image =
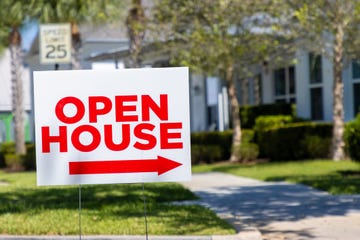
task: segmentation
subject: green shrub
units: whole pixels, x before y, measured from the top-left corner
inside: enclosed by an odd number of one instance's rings
[[[356,161],[360,161],[360,115],[357,115],[357,116],[354,120],[349,122],[345,125],[345,129],[344,138],[346,151],[350,158]]]
[[[251,143],[249,142],[254,142],[255,140],[255,131],[253,130],[247,129],[243,129],[242,132],[242,143],[246,142]]]
[[[211,163],[209,162],[224,161],[230,158],[232,146],[232,135],[233,133],[230,129],[229,131],[219,132],[214,131],[212,132],[199,132],[191,134],[191,152],[192,160],[193,164],[204,162]],[[246,129],[247,130],[242,130],[242,143],[247,142],[254,142],[254,131]]]
[[[234,149],[233,148],[234,153],[240,161],[241,162],[247,162],[251,161],[256,160],[259,154],[259,148],[257,144],[250,142],[242,142],[242,144],[238,147]]]
[[[36,167],[35,146],[35,144],[31,143],[26,143],[26,147],[27,151],[26,155],[22,156],[19,156],[15,154],[16,150],[14,142],[5,142],[0,144],[0,163],[0,167],[6,167],[11,169],[9,170],[34,170]],[[21,167],[17,165],[21,164]]]
[[[272,160],[292,160],[314,158],[326,158],[329,152],[332,132],[332,124],[304,122],[302,123],[293,123],[278,127],[279,128],[273,128],[257,132],[259,136],[257,140],[260,150],[260,157],[270,158]]]
[[[259,116],[270,115],[288,115],[295,116],[295,105],[287,103],[277,103],[275,104],[266,104],[254,106],[244,106],[240,107],[240,111],[241,127],[245,129],[252,129],[254,125],[256,120]]]
[[[2,168],[6,167],[6,163],[5,156],[8,154],[14,154],[15,152],[15,143],[13,142],[4,142],[0,144],[0,167]]]
[[[203,157],[201,154],[205,155],[216,150],[208,150],[217,146],[216,155],[220,152],[220,156],[214,157],[208,157],[208,159],[212,159],[211,161],[225,160],[230,158],[232,139],[232,131],[227,131],[221,132],[214,131],[210,132],[199,132],[191,134],[191,142],[192,154],[193,162],[200,162],[204,161]],[[209,149],[206,151],[203,149]]]
[[[322,158],[329,158],[330,149],[331,143],[331,138],[330,136],[326,137],[322,137],[315,135],[307,135],[300,143],[300,145],[304,147],[306,150],[309,159]]]
[[[225,146],[229,144],[230,143],[231,145],[232,137],[232,132],[231,130],[227,130],[227,131],[220,132],[216,131],[204,132],[200,132],[192,133],[191,136],[191,143],[194,144],[218,144],[216,145],[221,144]]]
[[[257,131],[263,131],[267,129],[276,128],[283,126],[286,124],[293,122],[293,117],[290,115],[269,115],[267,116],[259,116],[255,121],[254,130]]]
[[[5,166],[5,157],[3,153],[1,151],[0,154],[0,168],[4,168]]]
[[[4,155],[12,153],[15,153],[16,150],[15,149],[16,145],[15,147],[15,142],[3,142],[5,143],[1,143],[0,148],[0,150]]]
[[[12,172],[15,171],[23,171],[24,169],[24,157],[25,156],[12,153],[9,153],[5,154],[5,163],[7,170]]]
[[[198,145],[194,144],[193,146],[192,144],[191,150],[192,164],[207,163],[211,163],[222,160],[222,150],[220,146],[216,145]]]
[[[24,166],[25,170],[35,170],[36,168],[36,156],[35,152],[36,152],[35,148],[35,144],[31,143],[27,143],[26,145],[27,151],[26,155],[24,157]]]
[[[267,158],[268,150],[267,151],[268,146],[264,146],[263,142],[267,140],[266,139],[262,139],[264,136],[263,132],[269,129],[275,129],[286,125],[287,124],[291,123],[293,121],[293,117],[290,115],[270,115],[266,116],[259,116],[256,120],[254,127],[255,135],[255,141],[258,143],[262,144],[259,150],[259,155],[263,158]]]

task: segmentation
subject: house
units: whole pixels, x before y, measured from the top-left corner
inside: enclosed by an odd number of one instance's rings
[[[316,121],[320,121],[331,122],[333,115],[333,77],[333,66],[331,60],[323,56],[318,55],[302,50],[298,50],[295,55],[295,64],[286,67],[273,69],[268,76],[263,73],[263,89],[262,94],[265,100],[261,103],[286,102],[296,103],[297,115],[302,118],[309,119]],[[345,62],[342,74],[344,86],[344,120],[347,121],[353,120],[359,111],[360,103],[360,87],[359,83],[360,73],[360,65],[354,61]]]
[[[328,122],[332,121],[332,96],[333,74],[332,64],[330,60],[323,56],[316,55],[312,53],[302,50],[298,50],[294,55],[292,64],[284,67],[272,66],[271,62],[251,67],[252,76],[244,78],[238,77],[236,80],[238,99],[241,105],[255,105],[262,104],[283,103],[283,102],[296,104],[297,115],[302,118],[318,121],[323,121]],[[213,124],[220,125],[221,119],[223,115],[217,113],[224,105],[221,98],[218,98],[218,94],[226,95],[225,84],[218,78],[195,75],[191,75],[191,100],[192,106],[200,106],[201,110],[194,108],[191,112],[199,118],[192,123],[193,130],[198,131],[210,129]],[[343,70],[344,92],[344,103],[345,121],[352,120],[359,111],[360,105],[360,65],[353,61],[346,64]],[[116,59],[119,61],[127,56],[127,50],[117,50],[105,52],[92,56],[88,59],[92,61]],[[162,66],[168,66],[164,63],[168,60],[165,54],[162,58],[153,58],[154,53],[149,54],[145,50],[143,66],[158,66],[161,61]],[[197,127],[196,123],[201,124],[205,128]]]
[[[298,50],[289,65],[284,67],[273,66],[271,60],[251,67],[252,76],[244,78],[239,77],[236,81],[240,105],[249,105],[268,104],[280,102],[296,103],[297,116],[317,121],[332,121],[332,88],[333,76],[332,63],[326,57],[315,55],[306,51]],[[229,127],[229,108],[226,85],[219,77],[190,74],[190,97],[191,131],[223,130]],[[123,27],[108,25],[110,26],[96,27],[85,25],[80,28],[83,41],[81,52],[81,64],[83,69],[113,68],[111,69],[127,67],[128,43],[126,32]],[[0,142],[12,140],[11,118],[11,110],[9,55],[5,52],[0,61]],[[355,62],[344,63],[343,75],[344,89],[344,101],[345,121],[352,120],[356,115],[360,106],[360,65]],[[47,70],[55,70],[55,65],[43,65],[39,63],[39,46],[36,38],[27,56],[24,74],[25,87],[26,109],[28,115],[27,140],[34,139],[32,132],[31,108],[32,71]],[[169,66],[169,59],[165,52],[159,48],[154,51],[154,47],[149,44],[144,47],[144,54],[142,63],[143,67],[164,67]],[[70,64],[61,64],[59,69],[70,69]]]

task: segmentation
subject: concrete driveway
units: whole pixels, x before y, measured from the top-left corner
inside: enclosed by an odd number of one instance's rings
[[[319,191],[303,185],[280,182],[264,182],[222,173],[202,173],[200,174],[193,174],[193,180],[182,184],[195,193],[202,199],[197,202],[215,211],[218,215],[232,223],[240,232],[250,229],[257,229],[261,234],[263,239],[287,239],[296,240],[313,239],[330,240],[334,239],[345,240],[353,240],[360,239],[360,195],[333,196],[325,192]]]

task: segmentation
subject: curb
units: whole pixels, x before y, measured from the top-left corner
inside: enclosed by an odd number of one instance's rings
[[[149,236],[148,239],[151,240],[262,240],[261,235],[258,231],[254,231],[254,229],[250,229],[244,230],[242,232],[235,235],[225,235],[203,236]],[[67,236],[45,236],[11,235],[0,235],[0,240],[76,240],[80,239],[80,237],[75,235]],[[82,239],[87,240],[142,240],[146,239],[146,236],[141,236],[135,235],[137,236],[126,235],[122,236],[100,235],[95,235],[93,236],[81,236],[81,240]]]

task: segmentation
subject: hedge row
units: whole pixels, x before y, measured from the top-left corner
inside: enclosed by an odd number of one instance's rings
[[[356,119],[346,124],[345,129],[344,138],[345,142],[346,150],[351,159],[355,160],[356,161],[360,161],[360,115],[357,115]]]
[[[192,162],[193,164],[204,163],[212,163],[214,162],[228,160],[231,154],[232,136],[232,132],[230,129],[229,131],[219,132],[200,132],[191,134],[191,148]],[[242,130],[242,142],[245,146],[248,143],[253,142],[254,138],[254,130]],[[249,150],[247,149],[241,149],[244,150]]]
[[[245,147],[241,150],[241,154],[247,154],[247,156],[257,156],[254,152],[259,151],[259,158],[267,158],[273,161],[296,160],[301,159],[328,158],[331,146],[332,124],[308,122],[292,122],[290,116],[267,116],[269,117],[259,118],[253,130],[243,130],[242,145]],[[230,130],[225,132],[205,132],[192,134],[192,156],[193,164],[204,162],[209,163],[226,160],[230,157],[232,133]],[[359,140],[360,138],[360,127],[359,129]]]
[[[308,122],[293,122],[292,117],[280,115],[280,116],[265,116],[257,118],[254,130],[242,129],[242,149],[239,149],[240,153],[246,157],[257,157],[270,159],[274,161],[320,158],[328,158],[331,146],[332,128],[332,124]],[[232,139],[232,130],[221,132],[200,132],[191,134],[191,152],[193,164],[204,163],[210,163],[230,159]],[[2,143],[0,150],[0,167],[6,167],[11,168],[12,163],[16,165],[20,161],[26,170],[30,170],[35,169],[35,149],[34,144],[27,143],[27,154],[20,158],[15,155],[15,143]],[[360,161],[360,114],[355,120],[346,124],[344,137],[346,146],[346,150],[350,157],[354,160]]]
[[[244,106],[240,107],[240,111],[241,127],[244,129],[251,129],[254,127],[256,119],[260,116],[269,115],[290,115],[294,117],[296,112],[294,104],[286,103],[278,103],[274,104],[268,104],[253,106]]]
[[[328,158],[331,146],[332,124],[307,122],[300,123],[295,123],[287,124],[278,128],[267,129],[263,131],[257,132],[257,144],[259,145],[260,153],[260,157],[268,158],[272,160],[278,160],[276,161],[287,160],[309,159],[316,158]]]
[[[231,151],[232,135],[232,131],[217,132],[199,132],[191,134],[191,151],[192,163],[196,164],[204,162],[205,163],[210,163],[223,160],[225,159],[229,159]]]

